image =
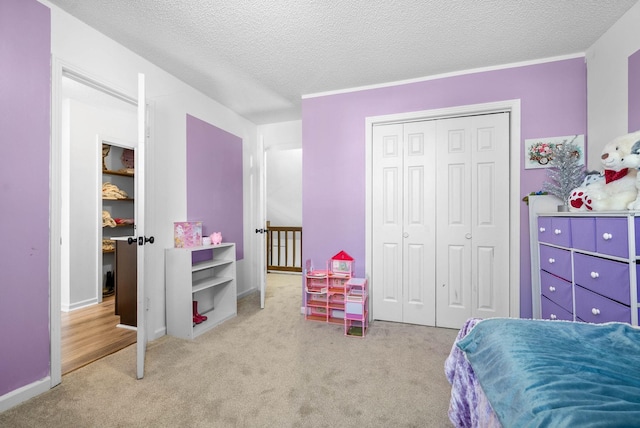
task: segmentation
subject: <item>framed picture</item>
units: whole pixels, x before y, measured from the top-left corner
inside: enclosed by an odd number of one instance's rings
[[[196,221],[198,222],[174,222],[174,248],[184,248],[202,246],[202,222]]]
[[[551,166],[550,162],[552,158],[553,151],[556,146],[572,142],[577,146],[577,150],[575,154],[578,158],[581,165],[585,165],[584,142],[584,135],[573,135],[569,136],[553,137],[547,138],[525,139],[525,169],[530,169],[547,168]]]

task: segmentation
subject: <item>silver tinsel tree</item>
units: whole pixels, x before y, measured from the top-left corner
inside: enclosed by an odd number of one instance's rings
[[[570,142],[565,141],[561,144],[557,144],[552,149],[552,158],[549,163],[550,167],[547,171],[547,180],[543,185],[543,190],[561,199],[566,206],[568,199],[573,189],[582,185],[586,174],[584,166],[580,164],[580,158],[583,154],[580,151],[579,147],[572,142],[578,137],[574,137]]]

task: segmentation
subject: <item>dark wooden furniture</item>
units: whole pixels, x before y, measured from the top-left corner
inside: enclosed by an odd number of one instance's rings
[[[137,243],[129,244],[126,239],[116,239],[115,262],[115,314],[120,316],[120,324],[137,327]]]

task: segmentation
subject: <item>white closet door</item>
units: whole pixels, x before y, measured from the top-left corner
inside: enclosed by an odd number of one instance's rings
[[[436,241],[438,258],[437,263],[436,314],[437,326],[459,328],[468,317],[509,316],[509,210],[509,113],[496,114],[438,120],[437,135],[437,202],[438,208]]]
[[[402,265],[403,237],[403,182],[404,178],[403,163],[403,124],[392,124],[373,127],[372,168],[372,201],[373,205],[372,220],[372,262],[372,282],[371,286],[373,315],[376,319],[399,322],[403,322],[403,272]]]
[[[435,200],[436,126],[434,121],[404,123],[404,173],[403,208],[404,212],[403,229],[403,322],[431,326],[435,325],[435,212]]]
[[[373,196],[373,206],[372,291],[373,314],[376,319],[425,325],[435,325],[435,292],[434,288],[435,272],[435,178],[435,121],[375,126],[373,132]]]

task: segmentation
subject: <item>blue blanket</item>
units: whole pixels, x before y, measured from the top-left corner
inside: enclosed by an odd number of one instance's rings
[[[496,318],[481,321],[457,344],[468,359],[490,403],[504,427],[627,427],[640,426],[640,330],[623,323],[593,324],[571,322]]]

